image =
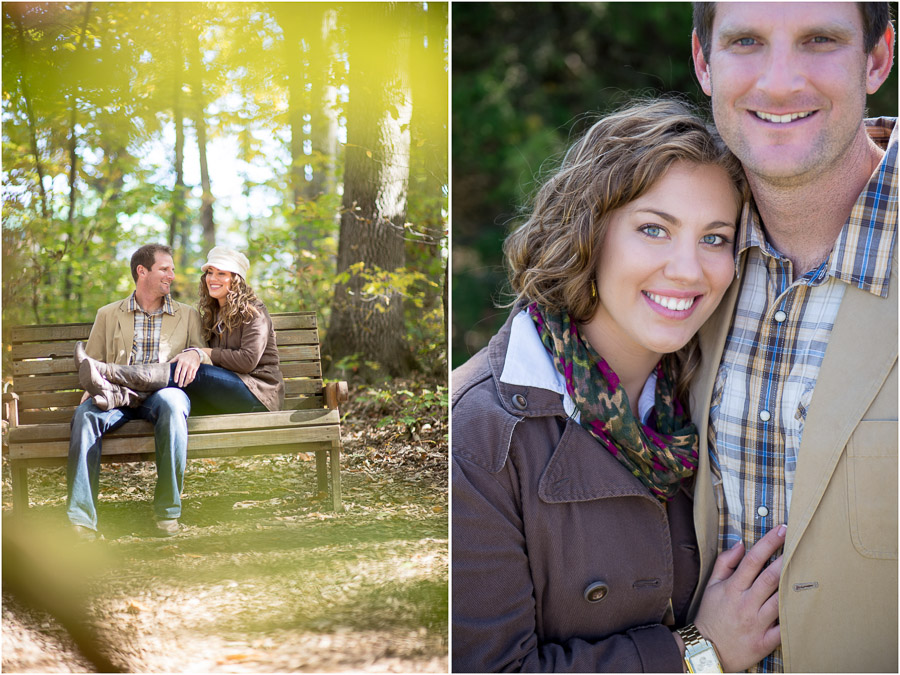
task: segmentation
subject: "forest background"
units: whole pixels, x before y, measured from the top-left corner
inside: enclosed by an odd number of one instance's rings
[[[129,256],[142,244],[161,241],[175,248],[177,300],[196,304],[201,265],[213,244],[245,250],[251,262],[249,282],[271,312],[317,310],[326,376],[350,382],[350,401],[340,407],[342,511],[329,511],[326,494],[317,492],[312,453],[188,460],[179,536],[159,540],[151,516],[155,479],[153,463],[110,465],[100,473],[100,540],[83,549],[73,545],[66,515],[65,466],[30,469],[30,509],[20,518],[12,515],[9,464],[4,456],[2,477],[3,545],[3,672],[447,672],[448,617],[447,336],[448,100],[448,3],[136,2],[3,2],[2,7],[2,280],[4,390],[11,378],[9,330],[19,324],[93,321],[97,308],[132,293]]]
[[[510,230],[523,222],[522,210],[542,179],[557,166],[566,147],[604,113],[621,105],[634,96],[677,92],[701,106],[709,107],[693,73],[690,46],[692,23],[690,3],[650,2],[609,2],[601,3],[455,3],[452,12],[452,293],[452,367],[458,367],[485,345],[504,322],[510,310],[497,307],[510,301],[501,251],[502,242]],[[888,80],[868,102],[870,116],[897,116],[898,107],[897,64]],[[895,23],[898,3],[892,3]]]
[[[176,248],[176,299],[196,303],[200,264],[216,243],[245,250],[251,262],[250,283],[271,312],[317,309],[324,335],[323,356],[332,376],[374,379],[420,371],[446,378],[447,154],[448,7],[446,3],[8,3],[3,3],[3,331],[20,324],[91,321],[98,307],[128,295],[133,288],[128,262],[132,252],[143,243],[163,242]]]

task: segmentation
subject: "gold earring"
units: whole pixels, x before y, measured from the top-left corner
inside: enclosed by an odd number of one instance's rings
[[[591,281],[591,296],[592,300],[597,298],[597,294],[596,282],[593,278]]]

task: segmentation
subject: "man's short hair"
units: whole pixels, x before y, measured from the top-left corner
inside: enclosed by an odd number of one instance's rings
[[[861,13],[863,26],[864,47],[866,54],[870,54],[884,33],[891,19],[891,2],[857,2]],[[712,2],[693,2],[693,26],[697,33],[704,58],[708,63],[710,55],[710,51],[716,3]]]
[[[158,244],[148,244],[141,247],[132,255],[131,262],[131,272],[135,283],[138,279],[137,266],[144,266],[147,270],[151,270],[155,262],[156,254],[161,253],[174,257],[172,248],[166,245]]]

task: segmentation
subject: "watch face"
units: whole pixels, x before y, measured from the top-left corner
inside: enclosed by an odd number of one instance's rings
[[[694,673],[718,673],[722,672],[718,660],[716,653],[712,647],[708,647],[690,657],[690,662]]]

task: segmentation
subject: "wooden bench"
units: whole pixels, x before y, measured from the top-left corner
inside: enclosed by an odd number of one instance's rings
[[[341,451],[339,403],[348,400],[346,381],[323,385],[316,312],[272,314],[285,386],[285,411],[190,417],[188,421],[188,458],[307,452],[315,452],[318,490],[323,494],[330,487],[332,507],[341,511],[340,455]],[[3,452],[10,462],[14,513],[28,507],[27,470],[32,467],[65,465],[68,454],[71,418],[82,396],[73,357],[75,342],[88,339],[92,323],[20,326],[10,329],[13,389],[4,396],[4,417]],[[102,462],[154,461],[153,425],[142,420],[128,423],[103,438]],[[330,456],[330,474],[325,464]]]

